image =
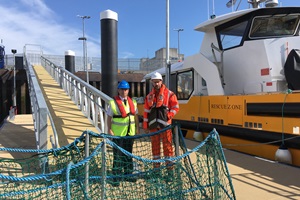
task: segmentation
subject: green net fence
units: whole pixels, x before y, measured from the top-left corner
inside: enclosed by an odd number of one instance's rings
[[[72,143],[61,148],[46,150],[37,150],[6,148],[1,148],[0,152],[6,151],[16,153],[29,154],[25,159],[0,159],[0,199],[131,199],[223,199],[235,199],[234,191],[224,155],[217,131],[213,130],[203,142],[193,149],[187,149],[179,125],[174,125],[155,133],[138,135],[131,137],[117,137],[105,134],[97,134],[90,131],[86,131]],[[174,157],[163,157],[163,146],[157,146],[161,153],[161,158],[154,160],[151,149],[151,137],[161,134],[169,128],[173,131],[173,145]],[[122,138],[124,142],[131,138],[133,144],[132,153],[118,146]]]

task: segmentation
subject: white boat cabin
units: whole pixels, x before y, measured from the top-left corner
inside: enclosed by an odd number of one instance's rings
[[[287,90],[288,87],[294,89],[300,89],[300,63],[299,59],[300,39],[299,33],[300,13],[300,7],[277,7],[273,8],[258,8],[239,11],[231,13],[211,19],[197,26],[195,30],[205,33],[199,53],[188,57],[182,62],[173,64],[171,68],[170,85],[170,89],[175,92],[180,100],[187,100],[194,95],[239,95],[259,93],[280,92]],[[148,83],[151,73],[145,76],[145,81]],[[156,70],[165,75],[165,68]],[[289,62],[287,62],[287,56],[293,52]]]

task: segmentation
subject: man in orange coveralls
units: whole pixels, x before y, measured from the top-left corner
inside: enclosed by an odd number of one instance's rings
[[[144,120],[143,123],[143,127],[146,133],[152,132],[156,132],[161,129],[171,124],[172,123],[172,119],[179,110],[179,106],[178,101],[176,95],[165,86],[162,82],[162,75],[156,71],[151,77],[153,88],[151,92],[147,96],[145,99],[144,108],[144,112],[143,116]],[[172,142],[172,130],[170,129],[160,134],[151,137],[153,159],[160,159],[160,138],[163,142],[163,150],[165,158],[169,158],[174,155],[173,151]],[[153,166],[156,168],[160,167],[160,163],[157,163]],[[167,163],[167,165],[171,165],[171,163]],[[168,169],[173,168],[169,166]]]

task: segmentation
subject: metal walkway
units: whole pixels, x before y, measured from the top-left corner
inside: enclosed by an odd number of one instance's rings
[[[61,147],[71,143],[85,131],[90,130],[96,133],[106,133],[106,124],[107,114],[106,116],[107,104],[111,98],[76,76],[65,69],[44,58],[41,49],[39,45],[25,45],[24,50],[24,54],[25,66],[27,77],[32,114],[28,115],[19,115],[14,116],[14,111],[11,109],[9,118],[0,130],[0,147],[4,148],[11,147],[15,148],[48,149]],[[4,157],[14,157],[17,155],[5,155]],[[23,120],[27,120],[28,123],[23,124]],[[23,141],[20,143],[15,143],[14,141]],[[16,144],[12,146],[8,146],[8,144]],[[28,46],[35,48],[28,49]],[[22,138],[28,135],[25,140]]]
[[[90,130],[97,133],[104,132],[105,128],[97,128],[91,119],[91,113],[94,113],[94,118],[98,119],[97,125],[103,125],[105,122],[104,117],[98,117],[102,111],[97,111],[97,117],[95,117],[96,112],[86,112],[87,109],[85,105],[89,104],[95,107],[95,103],[87,100],[87,95],[81,94],[82,98],[77,97],[78,104],[75,104],[72,100],[60,86],[58,82],[46,71],[45,67],[38,65],[33,65],[32,67],[34,74],[32,75],[37,81],[35,87],[38,85],[40,90],[32,87],[31,92],[36,99],[36,102],[32,101],[32,107],[36,107],[36,104],[40,104],[38,108],[33,109],[33,114],[29,114],[15,115],[8,117],[3,125],[0,129],[0,148],[10,148],[33,149],[48,149],[62,147],[72,142],[81,135],[86,130]],[[3,152],[2,151],[1,158],[13,158],[18,159],[23,157],[22,153],[15,153],[11,154]],[[40,101],[44,100],[47,108],[44,123],[41,115],[43,109]],[[46,125],[41,127],[37,124],[42,124],[45,123]],[[42,98],[35,97],[42,94]],[[57,138],[55,142],[50,139]],[[85,113],[81,111],[85,109]],[[89,110],[93,110],[90,107]]]
[[[97,133],[98,131],[92,123],[86,117],[80,109],[79,109],[65,92],[59,85],[50,75],[43,66],[39,65],[34,65],[33,69],[34,69],[38,81],[47,105],[49,112],[52,117],[57,133],[59,146],[64,146],[74,141],[78,137],[86,130],[90,130]],[[49,130],[47,131],[51,131],[51,125]]]

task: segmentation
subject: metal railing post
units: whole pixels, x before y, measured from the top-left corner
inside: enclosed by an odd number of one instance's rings
[[[85,165],[85,189],[87,196],[89,193],[89,163],[88,161]],[[89,156],[89,143],[90,137],[89,139],[89,134],[87,131],[85,139],[85,158],[88,158]]]
[[[174,132],[175,140],[175,155],[178,156],[179,156],[179,135],[178,130],[178,126],[177,124],[174,128],[174,130],[175,134]]]
[[[106,195],[106,186],[105,188],[106,182],[106,169],[107,171],[106,167],[107,163],[106,162],[106,155],[107,151],[106,142],[107,139],[104,139],[103,142],[104,143],[102,149],[102,167],[101,165],[102,171],[102,180],[101,199],[104,200]]]

